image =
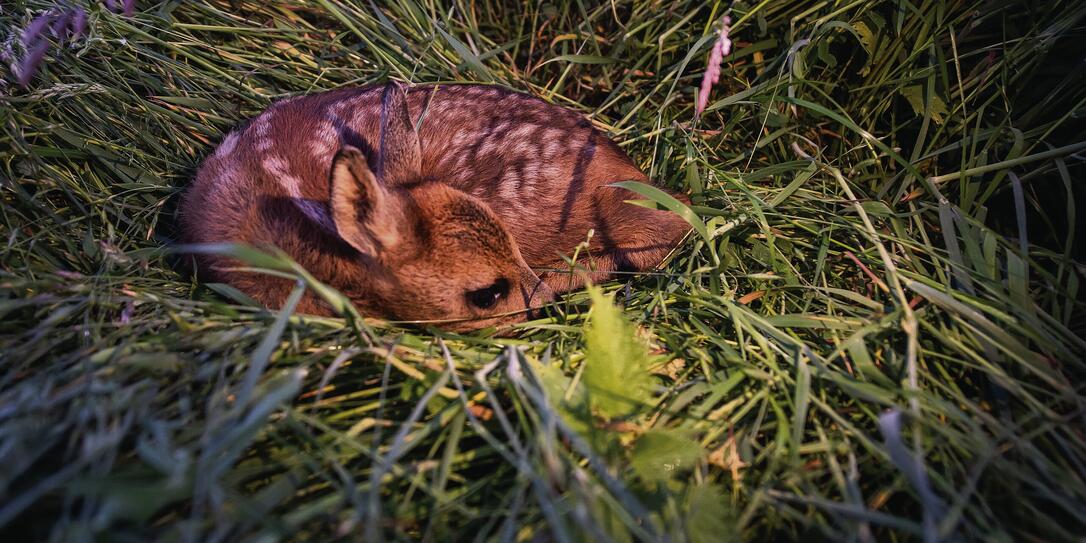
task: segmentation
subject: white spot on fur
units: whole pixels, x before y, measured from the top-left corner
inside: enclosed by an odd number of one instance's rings
[[[468,161],[470,157],[465,154],[460,154],[457,159],[454,169],[458,170],[463,171],[467,165]]]
[[[561,147],[560,142],[562,142],[566,132],[563,130],[555,128],[547,128],[540,139],[545,142],[544,149],[546,155],[553,156]]]
[[[466,131],[459,132],[451,143],[452,147],[459,149],[467,148],[476,144],[480,136]],[[489,136],[488,139],[493,139],[493,136]]]
[[[308,145],[311,155],[312,160],[319,162],[328,161],[338,146],[339,140],[337,132],[331,123],[322,123],[314,134]]]
[[[365,126],[367,120],[375,118],[379,111],[379,101],[375,101],[374,93],[383,90],[380,88],[365,91],[349,98],[343,99],[331,105],[328,109],[335,117],[349,122],[352,127],[358,127]]]
[[[270,150],[273,146],[274,142],[270,134],[270,123],[267,112],[256,118],[253,128],[256,135],[256,139],[255,150],[262,153]]]
[[[523,180],[524,184],[530,186],[533,182],[539,175],[539,171],[536,165],[531,162],[529,162],[524,165],[523,173],[522,174],[524,178]]]
[[[538,136],[538,126],[531,124],[523,124],[510,131],[507,138],[513,142],[520,142],[531,141],[531,137],[534,135]]]
[[[478,153],[480,157],[485,157],[489,155],[497,153],[501,147],[501,142],[494,138],[489,136],[480,147]]]
[[[506,170],[499,181],[499,197],[504,200],[504,203],[515,208],[519,208],[519,204],[520,196],[518,186],[521,180],[520,176],[512,170]]]
[[[327,107],[327,112],[328,116],[333,119],[338,119],[342,117],[349,105],[350,101],[348,100],[343,100],[334,103]]]
[[[235,150],[239,137],[237,133],[231,131],[223,140],[215,151],[214,156],[221,159],[229,157]]]
[[[308,218],[327,231],[334,233],[336,230],[325,206],[312,200],[305,199],[301,192],[301,180],[290,172],[288,163],[280,155],[267,154],[262,161],[262,165],[286,190],[294,205],[305,214]]]

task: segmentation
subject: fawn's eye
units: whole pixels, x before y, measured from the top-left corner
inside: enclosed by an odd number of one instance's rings
[[[467,299],[470,304],[481,309],[488,309],[494,306],[502,297],[507,295],[509,290],[509,282],[503,278],[497,280],[491,285],[484,288],[466,292]]]

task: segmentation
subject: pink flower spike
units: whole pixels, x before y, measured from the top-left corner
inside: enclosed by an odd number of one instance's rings
[[[713,87],[719,80],[721,64],[724,58],[730,54],[732,45],[730,38],[730,28],[731,20],[729,16],[723,16],[719,36],[712,49],[702,82],[696,106],[696,116],[700,116],[707,106],[710,94]]]

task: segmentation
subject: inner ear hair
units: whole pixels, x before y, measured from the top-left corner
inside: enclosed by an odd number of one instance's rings
[[[380,143],[376,162],[377,177],[390,186],[412,181],[421,175],[421,152],[419,138],[411,120],[407,100],[407,88],[396,82],[390,82],[384,86],[380,116]]]
[[[333,159],[330,183],[330,206],[334,223],[340,237],[360,252],[378,258],[399,242],[399,217],[393,197],[381,184],[369,167],[364,153],[353,146],[343,146]]]

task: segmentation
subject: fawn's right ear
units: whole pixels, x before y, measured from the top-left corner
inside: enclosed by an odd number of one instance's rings
[[[383,89],[380,119],[380,135],[379,148],[376,159],[377,177],[389,186],[394,186],[415,180],[421,173],[421,157],[420,142],[408,109],[406,88],[396,82],[388,82]]]
[[[331,170],[331,206],[333,220],[340,237],[361,252],[376,257],[394,247],[400,240],[399,225],[401,219],[398,206],[394,199],[378,181],[368,165],[365,155],[357,148],[345,145],[333,159]]]

